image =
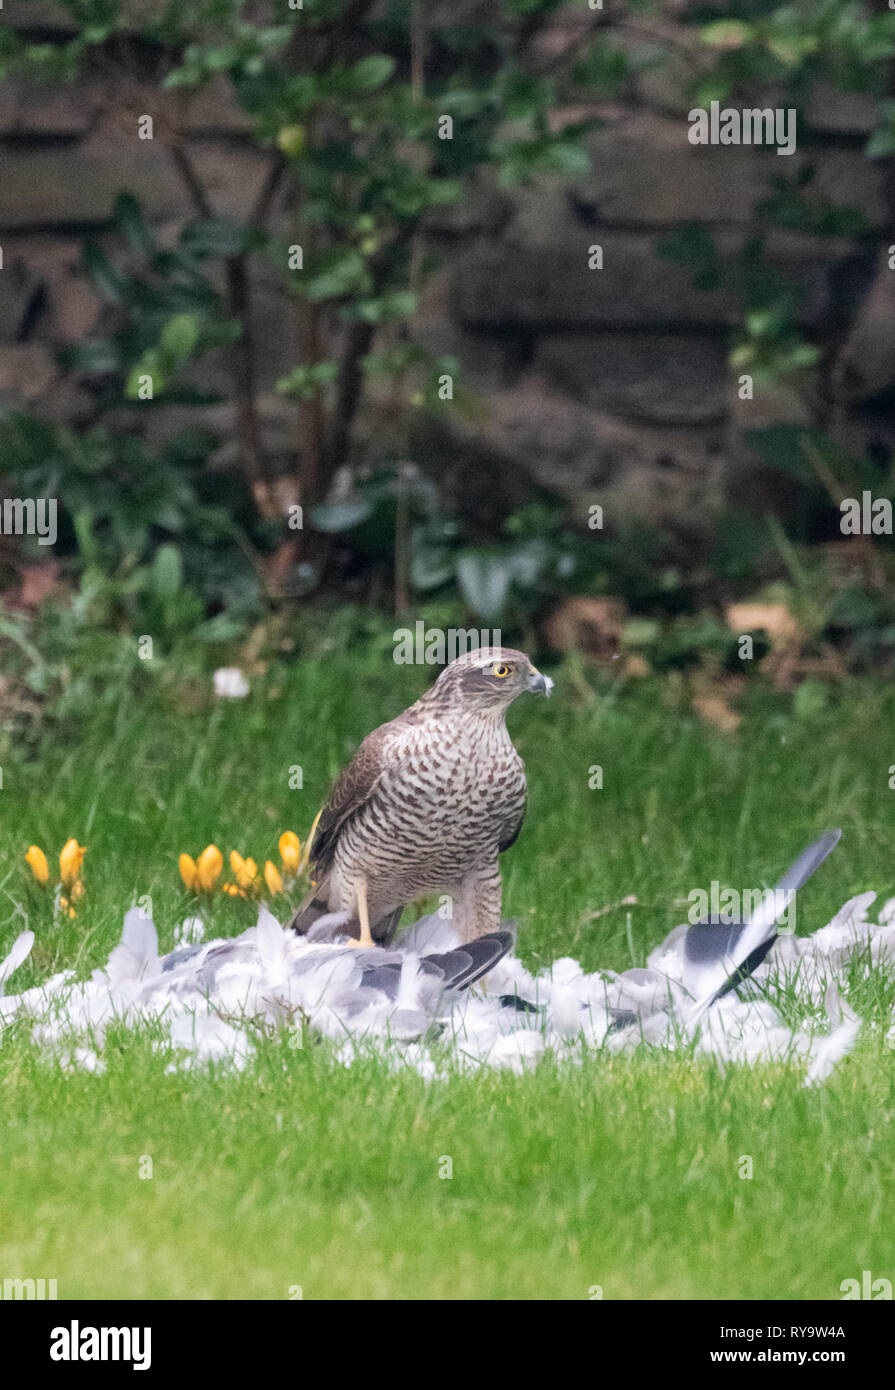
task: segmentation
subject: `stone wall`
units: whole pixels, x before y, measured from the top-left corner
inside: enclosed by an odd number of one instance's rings
[[[413,437],[417,455],[443,472],[464,504],[488,522],[529,493],[531,479],[548,490],[698,532],[705,516],[731,492],[740,497],[755,467],[741,439],[742,428],[796,415],[799,407],[766,389],[741,403],[726,360],[738,306],[731,286],[699,292],[688,269],[658,255],[657,242],[670,231],[695,222],[712,229],[724,250],[741,246],[751,214],[775,177],[812,162],[819,192],[864,211],[869,232],[856,241],[774,233],[773,257],[800,285],[800,320],[813,339],[845,342],[832,377],[840,383],[839,415],[856,444],[893,445],[886,404],[895,383],[892,274],[880,255],[894,234],[882,167],[862,154],[873,113],[868,100],[831,94],[815,102],[800,123],[798,153],[785,159],[766,149],[692,147],[673,69],[646,68],[615,101],[574,110],[599,116],[604,126],[589,138],[593,173],[573,183],[551,182],[510,195],[482,183],[464,204],[433,221],[429,236],[443,263],[423,296],[415,332],[426,344],[460,358],[465,383],[481,396],[480,411],[418,418]],[[127,187],[139,197],[161,238],[173,237],[192,208],[163,140],[138,141],[135,120],[142,111],[161,116],[173,98],[152,86],[123,91],[99,72],[73,88],[8,85],[0,95],[0,242],[3,252],[0,304],[0,399],[27,404],[54,419],[78,421],[89,414],[90,399],[58,370],[56,353],[98,329],[101,308],[78,267],[84,233],[105,237],[115,194]],[[191,155],[220,216],[244,217],[266,168],[247,136],[244,121],[221,87],[204,92],[175,118],[188,132]],[[276,378],[298,359],[293,308],[269,266],[256,267],[255,314],[259,324],[261,413],[276,473],[295,471],[293,408],[272,392]],[[391,448],[389,415],[371,409],[359,433],[366,458]],[[50,37],[65,30],[47,5],[18,5],[14,22],[37,24]],[[229,440],[221,459],[232,458],[233,410],[227,403],[208,409],[209,422]],[[211,361],[201,380],[227,392],[222,364]],[[589,247],[602,247],[603,269],[588,269]],[[283,231],[289,228],[288,196],[275,213]],[[122,411],[121,427],[130,427],[134,412]]]

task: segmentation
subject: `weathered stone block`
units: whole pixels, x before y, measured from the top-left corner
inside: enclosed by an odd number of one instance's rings
[[[658,253],[659,237],[644,233],[563,227],[554,240],[517,242],[515,222],[507,239],[499,244],[480,241],[454,263],[455,315],[463,325],[542,332],[613,328],[637,328],[664,331],[729,326],[739,321],[740,309],[734,284],[728,278],[711,290],[696,289],[690,268]],[[797,315],[804,325],[822,323],[828,308],[827,260],[833,249],[813,240],[779,233],[770,243],[771,256],[788,270],[799,293]],[[719,253],[726,258],[742,245],[743,233],[721,230],[716,237]],[[592,246],[602,248],[602,269],[588,268]],[[524,232],[533,225],[530,207]]]
[[[14,5],[9,4],[3,21],[18,30],[34,30],[41,34],[51,34],[60,36],[74,34],[77,30],[77,24],[65,8],[51,0],[17,0]]]
[[[620,328],[717,325],[735,322],[735,301],[731,290],[725,286],[707,293],[694,290],[688,269],[658,257],[653,236],[567,229],[562,241],[543,248],[506,240],[499,245],[483,243],[473,246],[455,267],[456,315],[467,326],[537,329],[541,332],[610,327]],[[590,246],[602,246],[603,269],[588,269]]]
[[[53,135],[68,137],[83,135],[90,127],[98,100],[98,89],[88,82],[56,84],[19,81],[6,83],[0,109],[0,129],[3,133]]]
[[[535,356],[535,367],[543,369],[555,382],[595,409],[626,418],[654,423],[708,424],[720,422],[726,415],[728,378],[726,342],[723,335],[702,336],[632,333],[607,333],[542,339]]]
[[[5,249],[9,264],[20,273],[27,273],[40,287],[44,296],[39,319],[33,329],[39,337],[47,337],[57,344],[80,342],[95,330],[101,304],[95,292],[83,273],[81,265],[81,243],[75,238],[40,236],[20,236],[7,239]]]
[[[573,185],[569,194],[601,226],[666,228],[689,222],[738,225],[747,221],[755,204],[763,196],[769,175],[782,171],[787,161],[768,151],[736,146],[694,146],[689,143],[686,116],[674,121],[639,111],[596,132],[587,140],[593,172]]]
[[[248,217],[264,182],[272,158],[271,153],[245,144],[246,143],[223,140],[193,140],[190,145],[190,155],[199,176],[206,188],[216,216],[242,221]]]
[[[739,145],[690,145],[686,113],[673,120],[647,112],[626,113],[588,138],[593,173],[569,186],[568,197],[581,216],[602,227],[665,228],[683,224],[744,225],[753,217],[756,207],[770,194],[775,178],[791,178],[805,165],[814,165],[817,174],[806,193],[860,209],[871,226],[881,225],[885,217],[881,166],[867,160],[861,150],[810,141],[806,123],[797,124],[797,146],[793,156],[781,156],[771,147]]]
[[[37,404],[46,396],[59,374],[53,353],[44,343],[25,343],[0,347],[0,398],[4,403],[19,406]]]
[[[863,92],[842,92],[826,83],[817,83],[806,108],[807,123],[815,130],[825,133],[841,135],[869,135],[876,124],[876,103],[873,97]]]
[[[506,511],[513,503],[512,481],[517,492],[524,495],[527,478],[548,492],[559,493],[571,499],[617,497],[636,515],[658,515],[662,506],[677,506],[672,497],[677,492],[691,501],[708,478],[715,479],[725,431],[723,426],[634,425],[591,409],[556,391],[537,373],[529,373],[516,387],[489,393],[482,417],[470,422],[458,412],[441,412],[429,418],[417,438],[429,458],[442,459],[448,471],[462,475],[464,488],[491,493],[490,501],[483,501],[485,513]],[[645,489],[642,507],[637,502],[638,488]]]
[[[498,232],[512,217],[514,209],[511,197],[484,178],[479,178],[457,202],[434,209],[426,218],[426,231],[442,236],[458,237],[481,233],[492,235]]]
[[[871,397],[895,385],[895,274],[895,270],[890,269],[888,251],[884,249],[879,255],[876,275],[869,291],[861,306],[837,361],[834,374],[835,389],[840,400],[853,402]]]
[[[26,320],[35,307],[36,297],[43,295],[43,280],[32,268],[11,254],[11,248],[7,246],[4,250],[4,268],[0,285],[3,291],[0,295],[0,343],[15,343],[25,331]]]
[[[184,109],[181,127],[191,135],[201,135],[242,133],[249,130],[251,123],[245,111],[240,107],[233,94],[232,88],[225,78],[219,77],[192,94]]]
[[[62,226],[98,227],[109,221],[116,196],[124,188],[129,188],[140,198],[150,216],[170,215],[184,208],[185,199],[174,177],[166,151],[151,142],[140,142],[135,138],[130,142],[104,140],[91,148],[19,147],[3,151],[3,195],[0,201],[0,228],[7,230],[43,229]]]

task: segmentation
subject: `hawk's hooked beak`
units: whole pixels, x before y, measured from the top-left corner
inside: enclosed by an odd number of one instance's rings
[[[528,688],[531,693],[549,695],[554,683],[550,678],[532,668],[532,674],[529,681]]]

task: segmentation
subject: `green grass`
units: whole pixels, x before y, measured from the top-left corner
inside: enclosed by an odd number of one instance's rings
[[[0,1039],[0,1277],[57,1277],[60,1297],[286,1297],[298,1285],[306,1298],[587,1298],[595,1285],[609,1298],[839,1298],[839,1283],[866,1270],[892,1279],[894,1081],[891,1050],[871,1031],[823,1089],[805,1090],[798,1066],[722,1070],[682,1055],[594,1056],[578,1068],[546,1061],[525,1077],[489,1072],[428,1084],[367,1058],[348,1070],[332,1064],[326,1046],[267,1042],[245,1072],[169,1073],[147,1035],[109,1034],[104,1075],[69,1073],[41,1057],[18,1025]],[[687,893],[716,879],[739,888],[762,886],[823,828],[842,825],[844,841],[799,898],[800,931],[819,927],[852,892],[895,889],[889,771],[895,695],[867,684],[847,687],[807,721],[792,717],[789,699],[756,693],[735,736],[706,730],[657,685],[586,698],[580,682],[560,677],[554,700],[522,702],[509,719],[530,774],[529,820],[505,862],[505,911],[520,921],[519,953],[534,968],[569,953],[591,969],[636,964],[685,915]],[[375,657],[297,662],[286,676],[273,672],[244,703],[212,704],[161,685],[68,725],[28,759],[6,758],[0,795],[0,952],[27,921],[38,933],[33,960],[14,979],[19,989],[66,965],[84,973],[104,963],[132,898],[149,896],[164,950],[189,906],[176,874],[179,851],[198,852],[208,841],[265,859],[285,827],[304,834],[329,783],[363,733],[407,704],[427,678]],[[21,857],[32,840],[55,852],[70,834],[87,844],[87,897],[76,921],[53,924],[46,895],[30,882]],[[254,920],[251,904],[221,901],[215,930],[230,935]],[[304,789],[289,790],[289,768],[302,765]],[[589,790],[589,768],[603,766],[603,790]],[[593,915],[631,893],[639,903]],[[891,993],[867,986],[867,1009]],[[742,1156],[751,1156],[754,1177],[739,1177]],[[139,1176],[143,1156],[152,1158],[152,1179]],[[438,1176],[448,1155],[454,1176]]]

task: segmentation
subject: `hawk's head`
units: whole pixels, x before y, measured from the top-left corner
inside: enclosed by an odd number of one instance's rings
[[[434,685],[432,693],[436,699],[457,703],[470,710],[505,710],[519,694],[528,692],[548,695],[554,683],[538,671],[528,656],[520,651],[503,647],[487,647],[475,649],[458,657],[443,670]]]

